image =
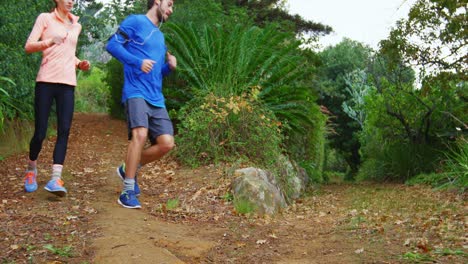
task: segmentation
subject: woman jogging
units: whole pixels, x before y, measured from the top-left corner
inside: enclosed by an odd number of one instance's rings
[[[78,39],[82,27],[78,22],[78,17],[70,12],[74,4],[74,0],[55,0],[55,9],[49,13],[43,13],[38,16],[24,48],[27,53],[42,52],[42,62],[36,80],[34,105],[35,119],[35,131],[30,143],[29,159],[24,184],[26,192],[33,192],[37,190],[37,160],[42,147],[42,143],[46,136],[50,111],[53,102],[55,99],[57,118],[57,138],[53,154],[53,161],[51,179],[44,188],[48,191],[59,196],[65,196],[67,192],[61,179],[61,174],[66,154],[68,140],[74,109],[74,89],[76,85],[76,69],[88,71],[91,64],[85,60],[81,61],[75,56]]]

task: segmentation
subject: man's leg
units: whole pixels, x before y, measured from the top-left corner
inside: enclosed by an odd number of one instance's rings
[[[128,146],[126,161],[125,172],[123,191],[119,197],[118,202],[121,205],[126,208],[141,208],[141,205],[136,196],[135,191],[135,178],[137,169],[140,159],[143,148],[147,137],[148,129],[144,127],[136,127],[131,130],[132,137]]]
[[[144,127],[139,127],[132,129],[132,137],[128,146],[127,154],[126,158],[125,167],[125,178],[134,179],[135,177],[138,166],[142,157],[142,153],[147,137],[148,129]]]
[[[172,135],[166,134],[165,135],[161,135],[156,138],[156,144],[153,145],[143,150],[141,154],[140,164],[143,165],[150,163],[161,158],[173,148],[175,144],[174,143],[174,138]]]

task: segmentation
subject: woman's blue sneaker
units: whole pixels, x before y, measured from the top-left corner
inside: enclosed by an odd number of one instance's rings
[[[123,191],[120,196],[118,200],[118,203],[124,207],[127,208],[134,209],[141,208],[141,205],[137,197],[136,196],[134,191]]]
[[[54,179],[50,180],[44,188],[46,190],[58,196],[63,197],[66,195],[67,191],[63,185],[64,185],[64,183],[59,177],[58,179]]]
[[[27,171],[25,176],[24,183],[24,187],[26,192],[33,192],[37,190],[38,186],[36,180],[37,170],[35,169],[33,170],[31,170]]]
[[[125,171],[123,167],[123,165],[122,165],[118,167],[116,171],[117,171],[117,174],[122,181],[126,180],[125,179]],[[138,170],[135,176],[135,180],[134,191],[136,196],[139,196],[141,193],[140,189],[138,185],[137,178],[137,176]]]

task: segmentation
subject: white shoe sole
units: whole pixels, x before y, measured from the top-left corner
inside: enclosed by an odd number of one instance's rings
[[[61,197],[65,197],[67,193],[68,192],[60,190],[58,191],[54,191],[46,187],[44,187],[44,189],[53,194]]]
[[[119,170],[120,166],[118,167],[117,167],[116,171],[116,175],[117,175],[119,179],[123,181],[125,179],[121,177],[123,176],[121,176]]]
[[[133,207],[125,205],[119,200],[121,199],[118,199],[117,202],[122,206],[126,208],[133,209],[141,209],[141,205],[135,206]]]

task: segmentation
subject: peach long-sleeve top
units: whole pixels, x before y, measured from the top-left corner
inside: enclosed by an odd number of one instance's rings
[[[26,52],[29,53],[42,51],[42,60],[40,68],[35,82],[42,82],[68,84],[72,86],[76,86],[76,69],[80,61],[75,55],[79,35],[82,27],[78,22],[79,17],[69,13],[69,18],[71,22],[62,20],[55,9],[52,13],[41,13],[37,18],[33,28],[27,40],[25,47]],[[51,39],[57,36],[60,37],[63,42],[59,44],[52,44]]]

